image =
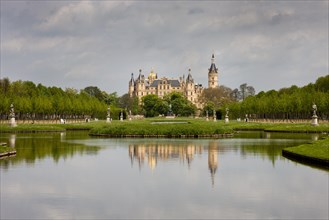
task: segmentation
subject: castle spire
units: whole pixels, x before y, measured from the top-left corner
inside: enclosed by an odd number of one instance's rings
[[[211,88],[216,88],[218,85],[218,69],[216,68],[215,61],[214,52],[212,55],[211,61],[211,65],[209,69],[208,76],[208,87]]]

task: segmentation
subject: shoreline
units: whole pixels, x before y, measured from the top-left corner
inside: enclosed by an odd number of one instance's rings
[[[282,156],[292,160],[298,162],[311,165],[315,165],[323,167],[329,170],[329,137],[319,140],[306,144],[304,144],[292,147],[289,147],[282,150]]]
[[[284,149],[282,151],[282,156],[290,160],[307,165],[313,165],[322,167],[329,170],[329,160],[324,159],[300,154],[291,152]]]

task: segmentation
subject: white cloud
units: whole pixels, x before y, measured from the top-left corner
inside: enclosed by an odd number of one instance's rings
[[[61,8],[55,13],[48,18],[46,18],[46,21],[40,24],[39,28],[42,30],[57,29],[65,29],[65,30],[69,29],[74,28],[75,25],[81,24],[85,24],[91,22],[95,13],[96,12],[93,4],[89,1],[79,1],[81,2],[76,2],[66,5]]]

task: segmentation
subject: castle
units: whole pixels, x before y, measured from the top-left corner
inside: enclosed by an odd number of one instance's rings
[[[201,84],[195,83],[193,78],[191,74],[191,68],[186,79],[184,75],[178,79],[170,79],[166,77],[159,78],[152,68],[150,73],[147,78],[142,74],[142,70],[139,70],[139,75],[135,80],[132,72],[131,78],[129,82],[129,89],[128,93],[130,97],[137,96],[140,101],[142,97],[150,94],[154,94],[161,98],[167,94],[174,92],[179,92],[181,93],[198,108],[202,108],[203,104],[200,99],[200,97],[204,89]],[[214,88],[218,87],[218,69],[216,68],[214,54],[212,54],[211,65],[208,71],[208,88]]]

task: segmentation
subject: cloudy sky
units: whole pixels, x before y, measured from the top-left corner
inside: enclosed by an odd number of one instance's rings
[[[254,86],[257,92],[286,87],[293,85],[302,86],[315,81],[318,77],[328,75],[328,1],[176,1],[16,1],[1,0],[1,78],[8,77],[11,81],[20,80],[28,80],[48,86],[82,89],[88,86],[96,86],[109,93],[117,91],[120,96],[128,91],[128,82],[132,72],[137,76],[139,68],[146,76],[153,67],[160,77],[165,76],[177,78],[183,74],[187,75],[190,67],[195,81],[207,87],[207,71],[210,66],[211,54],[215,54],[216,64],[219,69],[219,84],[234,88],[243,83]]]

